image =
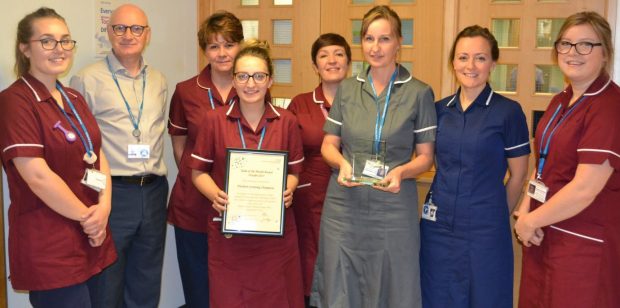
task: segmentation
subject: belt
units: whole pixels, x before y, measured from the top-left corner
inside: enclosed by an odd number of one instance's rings
[[[126,183],[130,184],[134,184],[142,186],[148,184],[150,184],[156,180],[159,176],[154,174],[146,174],[148,175],[128,176],[111,176],[112,180],[120,181]]]

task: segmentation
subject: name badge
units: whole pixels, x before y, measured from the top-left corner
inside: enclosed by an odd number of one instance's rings
[[[128,158],[133,159],[149,159],[150,157],[150,145],[144,144],[129,144],[128,147]]]
[[[98,192],[106,188],[107,178],[105,174],[95,169],[86,169],[83,177],[81,183],[94,190]]]
[[[377,160],[367,160],[363,169],[362,174],[369,177],[379,179],[383,179],[387,173],[389,166],[385,165],[383,161]]]
[[[430,200],[423,205],[422,214],[422,219],[424,219],[435,222],[436,220],[437,209],[438,209],[436,205],[434,205]]]
[[[527,195],[532,198],[542,203],[546,202],[546,196],[548,191],[548,187],[542,182],[538,180],[530,180],[529,182]]]

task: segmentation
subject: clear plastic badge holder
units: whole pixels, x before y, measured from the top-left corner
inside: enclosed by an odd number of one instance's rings
[[[384,178],[388,171],[389,167],[385,164],[386,152],[386,141],[360,140],[359,148],[368,149],[368,152],[354,152],[351,160],[352,168],[352,178],[348,181],[369,185],[378,185],[380,181]]]

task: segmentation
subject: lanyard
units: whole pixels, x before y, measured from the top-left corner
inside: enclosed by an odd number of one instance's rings
[[[377,154],[379,153],[379,145],[386,116],[388,107],[390,102],[391,92],[394,83],[397,75],[398,69],[398,65],[395,70],[390,79],[384,107],[381,115],[379,111],[379,106],[378,95],[375,89],[373,82],[372,77],[370,73],[368,75],[368,79],[371,85],[375,97],[374,97],[377,108],[377,113],[375,126],[374,137],[374,153]]]
[[[328,117],[328,113],[325,107],[324,108],[324,103],[320,103],[319,106],[320,109],[325,119],[329,118]]]
[[[73,121],[68,115],[64,109],[57,104],[57,106],[61,111],[70,124],[72,128],[76,131],[83,145],[85,150],[88,157],[92,157],[94,153],[94,150],[91,138],[87,129],[78,113],[75,108],[73,104],[61,86],[57,82],[56,87],[61,94],[67,102],[71,110],[75,116],[82,129],[83,133],[80,131]]]
[[[246,149],[246,145],[243,133],[239,118],[237,121],[239,133],[241,140],[243,148]],[[262,129],[261,136],[258,145],[257,150],[260,150],[265,134],[267,123],[266,123],[264,127]]]
[[[576,108],[584,99],[586,97],[582,96],[559,120],[555,125],[549,134],[545,144],[544,140],[548,130],[557,115],[562,108],[562,104],[559,104],[545,128],[541,136],[540,144],[539,161],[536,178],[539,180],[542,178],[542,173],[546,158],[548,154],[550,142],[556,130],[563,122]]]
[[[145,90],[146,86],[145,69],[142,70],[142,77],[143,81],[142,86],[142,100],[139,107],[139,114],[137,120],[136,120],[126,99],[122,91],[118,81],[116,75],[111,66],[108,58],[106,58],[106,63],[107,61],[108,68],[112,75],[114,81],[118,89],[125,104],[132,124],[134,128],[132,135],[136,138],[140,136],[139,124],[142,116]]]
[[[210,88],[207,88],[210,104],[212,109],[215,109],[215,105],[213,99],[212,93]],[[234,102],[234,98],[231,98],[228,102],[229,105],[233,103],[231,102]]]
[[[210,104],[212,109],[215,109],[215,105],[214,104],[212,95],[211,90],[210,88],[207,88]]]

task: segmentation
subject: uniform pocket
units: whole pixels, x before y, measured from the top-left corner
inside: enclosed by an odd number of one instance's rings
[[[550,291],[551,301],[557,307],[596,307],[600,281],[602,257],[605,244],[603,227],[595,224],[565,227],[550,226],[546,231],[547,233],[544,241],[548,241],[547,263],[550,268],[547,284]]]

